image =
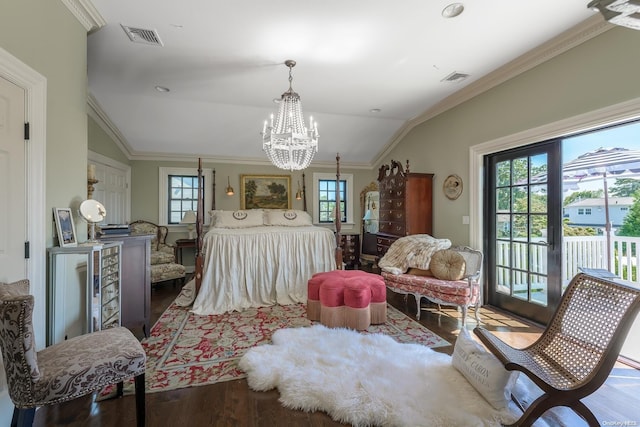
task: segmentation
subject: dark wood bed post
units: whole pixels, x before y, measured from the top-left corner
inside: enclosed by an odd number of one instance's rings
[[[215,177],[216,173],[215,169],[213,169],[212,174],[213,174],[212,191],[212,210],[216,210],[216,179]]]
[[[197,296],[201,287],[203,270],[202,241],[202,232],[204,216],[203,189],[204,182],[202,172],[202,162],[200,157],[198,160],[198,183],[197,200],[196,223],[196,233],[195,264],[195,295]]]
[[[307,209],[307,204],[306,191],[305,178],[305,174],[303,171],[302,176],[302,184],[303,204],[303,209],[306,213]]]
[[[341,221],[340,198],[340,158],[339,153],[337,153],[336,160],[336,204],[334,217],[336,232],[335,231],[336,243],[335,256],[337,269],[342,270],[342,265],[343,257],[341,243]]]

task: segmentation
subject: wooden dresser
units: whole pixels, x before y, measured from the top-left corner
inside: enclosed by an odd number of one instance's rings
[[[150,276],[150,242],[154,236],[150,234],[138,234],[133,233],[126,235],[102,236],[100,241],[122,241],[122,281],[120,294],[121,298],[121,324],[129,329],[138,337],[147,336],[150,330],[151,281]]]
[[[415,234],[432,234],[432,192],[433,174],[423,173],[409,173],[409,161],[404,169],[400,162],[391,159],[391,165],[382,165],[379,170],[378,180],[380,197],[379,216],[379,230],[377,234],[377,251],[379,257],[383,256],[394,241],[400,237]]]
[[[342,234],[341,237],[341,246],[343,254],[343,261],[347,269],[356,269],[360,262],[360,242],[359,235],[355,234]]]

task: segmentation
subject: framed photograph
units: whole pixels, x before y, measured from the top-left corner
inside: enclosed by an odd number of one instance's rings
[[[259,208],[270,209],[291,209],[291,175],[241,175],[241,191],[240,195],[241,203],[241,209],[255,209]]]
[[[60,247],[72,247],[77,246],[77,238],[72,214],[70,208],[53,208],[54,217],[56,225],[58,239]]]

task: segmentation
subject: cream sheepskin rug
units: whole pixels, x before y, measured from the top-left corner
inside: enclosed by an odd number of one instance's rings
[[[357,426],[466,426],[498,426],[502,423],[512,423],[520,414],[507,408],[499,412],[486,402],[451,364],[451,357],[417,344],[402,344],[383,334],[362,334],[346,329],[329,329],[319,324],[310,327],[283,329],[274,332],[272,343],[252,348],[241,359],[239,365],[248,375],[248,383],[251,389],[261,391],[277,388],[280,393],[280,402],[287,408],[308,411],[325,411],[336,421]]]

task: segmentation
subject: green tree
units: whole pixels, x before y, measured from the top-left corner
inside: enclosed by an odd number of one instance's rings
[[[640,189],[633,194],[634,200],[633,204],[630,208],[628,213],[624,219],[623,224],[617,234],[621,236],[640,236]]]
[[[563,202],[563,206],[566,206],[576,201],[581,200],[592,198],[599,198],[603,197],[603,190],[585,190],[583,191],[579,191],[575,192],[564,198]]]
[[[285,196],[287,191],[285,186],[281,184],[275,183],[277,182],[273,182],[267,186],[272,196],[277,197],[283,197]]]
[[[635,179],[631,178],[617,178],[614,184],[611,188],[609,192],[610,196],[619,197],[630,197],[634,195],[640,188],[640,180]]]
[[[563,221],[563,236],[592,236],[597,235],[596,229],[592,227],[572,226],[569,225],[569,219],[566,217]]]

